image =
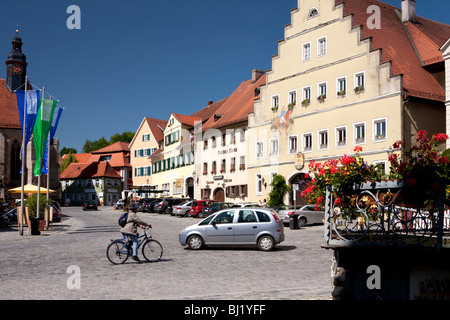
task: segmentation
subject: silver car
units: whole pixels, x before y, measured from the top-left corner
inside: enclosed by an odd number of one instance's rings
[[[185,217],[190,216],[190,211],[192,204],[193,201],[191,200],[178,204],[173,206],[173,215],[179,216],[183,216]]]
[[[297,217],[298,221],[298,226],[303,227],[308,224],[312,224],[323,223],[324,214],[324,210],[316,210],[315,205],[305,205],[295,210],[293,207],[289,209],[281,210],[278,212],[283,224],[288,225],[290,224],[290,218],[294,213]]]
[[[275,245],[284,241],[284,230],[282,222],[278,215],[274,210],[261,208],[228,208],[216,212],[200,222],[183,229],[179,235],[179,240],[181,245],[187,245],[190,249],[197,250],[206,245],[257,245],[260,250],[267,251],[272,250]]]

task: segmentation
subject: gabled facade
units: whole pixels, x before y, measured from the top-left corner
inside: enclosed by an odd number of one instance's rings
[[[163,133],[167,123],[167,121],[146,117],[144,117],[129,146],[130,152],[130,161],[132,168],[132,186],[152,186],[152,171],[151,164],[148,158],[150,156],[158,150],[163,143],[164,137]]]
[[[241,202],[247,199],[248,184],[246,167],[247,143],[248,114],[252,112],[255,98],[259,96],[259,87],[265,83],[265,76],[262,70],[253,70],[251,79],[242,82],[236,89],[206,122],[202,125],[201,130],[196,131],[196,137],[195,141],[196,147],[196,180],[198,187],[195,194],[195,199],[213,199],[220,202]]]
[[[444,90],[439,75],[421,64],[408,31],[418,28],[429,34],[436,28],[447,34],[439,37],[450,37],[449,26],[428,21],[419,17],[414,20],[423,22],[420,26],[413,25],[412,18],[403,22],[401,10],[376,0],[303,0],[298,2],[298,8],[291,11],[291,23],[285,27],[285,36],[278,44],[278,54],[272,58],[272,69],[267,72],[266,86],[261,87],[260,99],[255,102],[254,113],[249,116],[248,166],[249,200],[258,201],[268,197],[273,174],[282,174],[294,189],[298,189],[312,159],[320,162],[340,157],[345,154],[354,154],[355,150],[362,149],[361,155],[368,163],[382,163],[388,171],[388,157],[392,151],[390,147],[397,140],[405,141],[407,150],[418,130],[425,129],[432,133],[445,132]],[[380,29],[368,27],[368,6],[376,6],[380,11]],[[300,199],[298,190],[295,195],[298,205],[307,200]],[[286,203],[294,201],[292,193]]]

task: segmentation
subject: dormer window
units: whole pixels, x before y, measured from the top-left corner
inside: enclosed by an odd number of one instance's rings
[[[315,17],[318,16],[319,13],[317,8],[312,8],[309,12],[307,18],[310,19]]]

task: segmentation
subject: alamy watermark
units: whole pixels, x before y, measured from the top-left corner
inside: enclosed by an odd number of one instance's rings
[[[380,289],[381,289],[381,270],[379,266],[375,265],[370,265],[367,269],[367,274],[370,274],[366,282],[367,287],[369,290]]]
[[[71,265],[67,268],[66,273],[71,275],[67,278],[66,284],[67,288],[71,290],[77,290],[81,289],[81,270],[79,266],[75,265]]]
[[[79,6],[75,5],[71,5],[67,7],[66,13],[71,15],[67,18],[66,23],[66,25],[69,30],[77,29],[81,29],[81,10]]]

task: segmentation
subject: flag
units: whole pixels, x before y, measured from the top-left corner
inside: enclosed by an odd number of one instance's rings
[[[52,123],[50,129],[50,136],[48,140],[47,138],[47,141],[44,152],[43,159],[42,174],[47,174],[48,172],[49,161],[48,156],[49,143],[54,137],[63,109],[62,107],[56,107],[54,113]]]
[[[17,90],[16,94],[18,106],[18,110],[22,131],[23,132],[25,125],[25,147],[26,147],[31,136],[39,108],[39,104],[40,90],[26,90],[26,99],[27,103],[24,109],[25,99],[25,90]],[[23,150],[21,150],[21,160],[23,157]],[[23,113],[25,108],[25,114]]]
[[[41,171],[44,149],[45,151],[45,146],[52,122],[53,117],[57,102],[57,100],[40,99],[40,105],[33,130],[33,137],[36,155],[36,159],[34,171],[34,175],[37,176],[41,175]]]

